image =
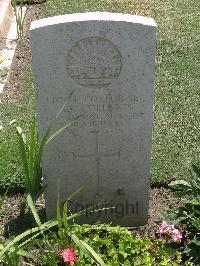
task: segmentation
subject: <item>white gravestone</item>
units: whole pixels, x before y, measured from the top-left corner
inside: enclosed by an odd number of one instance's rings
[[[86,215],[78,220],[82,223],[91,223],[98,221],[126,226],[135,226],[147,223],[148,213],[152,128],[153,97],[156,37],[156,25],[153,19],[140,16],[99,12],[94,13],[69,14],[62,16],[51,17],[32,22],[31,27],[31,35],[33,66],[33,71],[35,82],[40,136],[42,135],[60,108],[66,101],[73,90],[74,92],[69,105],[64,109],[56,123],[54,123],[53,131],[57,130],[67,122],[80,115],[82,116],[73,127],[63,133],[47,146],[42,165],[43,173],[47,186],[45,195],[47,215],[51,217],[55,215],[56,209],[58,178],[60,182],[60,197],[62,202],[78,188],[83,187],[82,191],[68,202],[72,213],[87,208]],[[102,211],[93,211],[99,208],[107,208]]]

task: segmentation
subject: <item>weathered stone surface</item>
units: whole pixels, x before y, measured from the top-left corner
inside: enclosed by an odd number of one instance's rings
[[[69,130],[65,132],[48,145],[43,161],[43,173],[47,183],[46,196],[46,209],[49,216],[54,216],[56,207],[58,178],[60,180],[60,197],[62,201],[68,198],[72,192],[83,186],[83,190],[75,197],[70,200],[70,207],[72,212],[78,211],[83,208],[91,207],[79,221],[90,223],[99,220],[105,222],[127,226],[135,226],[147,223],[151,149],[154,69],[155,59],[156,26],[153,19],[142,17],[122,14],[102,13],[98,12],[66,15],[48,18],[33,22],[31,26],[31,34],[33,65],[33,71],[35,79],[40,134],[42,134],[72,91],[74,92],[70,102],[60,115],[54,126],[53,132],[78,115],[82,115],[79,121]],[[108,210],[93,212],[93,209],[98,208],[96,204],[101,208],[115,206]]]

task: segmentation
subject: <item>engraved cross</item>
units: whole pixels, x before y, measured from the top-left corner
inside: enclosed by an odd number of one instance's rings
[[[72,152],[74,161],[77,158],[90,158],[94,157],[96,162],[96,174],[98,185],[98,194],[100,194],[102,190],[101,183],[100,166],[101,160],[102,158],[106,158],[117,157],[119,160],[120,158],[120,151],[111,153],[101,153],[99,150],[99,131],[92,131],[95,135],[95,148],[94,153],[88,154],[76,154],[73,152]]]

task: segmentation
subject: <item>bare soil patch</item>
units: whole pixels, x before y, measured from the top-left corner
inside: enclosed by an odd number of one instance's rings
[[[28,212],[20,216],[20,201],[22,197],[20,194],[15,194],[17,195],[8,196],[3,205],[0,215],[0,239],[5,238],[16,235],[32,227],[36,226],[34,219],[30,213]],[[174,208],[178,207],[179,205],[178,201],[174,198],[170,189],[162,188],[154,188],[150,190],[150,198],[149,215],[148,224],[144,226],[134,230],[137,234],[143,236],[147,236],[151,238],[155,238],[155,231],[160,221],[159,215],[162,210],[167,207]],[[37,202],[37,209],[42,221],[46,221],[45,204],[44,197],[40,197],[40,198]]]

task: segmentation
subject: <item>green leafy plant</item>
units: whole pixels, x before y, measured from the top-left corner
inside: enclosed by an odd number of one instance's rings
[[[28,252],[23,249],[18,247],[18,245],[15,245],[11,247],[9,251],[5,252],[4,257],[4,261],[6,261],[9,266],[18,266],[20,261],[20,257],[23,257],[29,259],[34,259],[34,256]],[[4,246],[2,243],[0,246],[0,250],[3,250]]]
[[[170,183],[170,187],[171,187],[175,190],[174,195],[182,202],[182,206],[176,210],[169,209],[163,212],[162,217],[163,217],[169,220],[175,225],[179,225],[185,233],[185,237],[186,247],[184,247],[184,252],[194,259],[194,263],[198,265],[200,264],[200,252],[199,254],[200,246],[200,169],[199,165],[193,165],[190,171],[191,177],[187,180],[177,180]]]
[[[75,264],[77,265],[98,265],[103,266],[107,265],[118,266],[137,266],[141,265],[148,266],[171,266],[178,266],[182,261],[181,253],[169,246],[164,239],[159,239],[152,241],[148,239],[135,236],[128,229],[117,226],[117,227],[102,224],[81,226],[74,223],[70,224],[70,220],[72,221],[83,212],[70,215],[67,214],[67,203],[65,202],[62,209],[58,203],[57,220],[52,220],[42,224],[32,199],[29,194],[26,199],[29,207],[34,217],[37,226],[24,232],[0,246],[0,261],[9,265],[17,265],[20,259],[25,258],[28,263],[39,265],[47,265],[58,266],[63,264],[59,255],[63,249],[70,248],[76,251],[78,259]],[[183,265],[192,265],[189,261],[185,261]]]
[[[38,226],[28,230],[17,236],[13,239],[11,239],[7,241],[3,244],[1,245],[0,256],[0,262],[5,262],[9,264],[7,265],[15,265],[19,259],[20,256],[26,257],[30,259],[34,260],[35,257],[30,252],[26,252],[25,249],[28,245],[29,244],[34,241],[35,238],[41,235],[44,235],[44,232],[49,229],[54,227],[58,224],[57,223],[56,221],[49,221],[43,224],[41,224],[41,222],[36,210],[32,199],[30,195],[28,195],[27,198],[27,203],[31,210],[36,222]]]
[[[53,233],[49,230],[58,226],[58,234],[60,237],[55,237],[54,233],[54,246],[61,248],[71,243],[62,240],[66,237],[66,239],[71,239],[82,252],[88,257],[99,265],[101,266],[105,266],[105,264],[98,254],[86,243],[77,236],[74,232],[70,230],[70,227],[66,227],[67,222],[75,217],[80,214],[76,214],[69,216],[66,213],[66,203],[63,209],[58,208],[59,210],[57,211],[59,220],[52,220],[42,224],[30,194],[29,194],[26,199],[32,213],[38,226],[28,230],[17,236],[4,245],[1,246],[0,253],[0,261],[8,263],[8,265],[18,265],[14,263],[18,262],[20,256],[26,257],[32,260],[35,260],[35,258],[32,254],[25,251],[27,246],[31,243],[39,246],[43,250],[45,255],[42,257],[41,261],[48,261],[49,258],[53,263],[47,265],[58,265],[58,256],[55,255],[56,253],[52,246],[52,237]],[[45,232],[50,232],[49,235],[45,235]],[[62,231],[62,237],[60,236]],[[60,241],[61,237],[62,239],[61,243]],[[42,238],[37,239],[41,236]]]
[[[78,247],[90,260],[98,264],[96,265],[104,266],[106,265],[99,255],[93,250],[93,248],[84,241],[79,239],[77,235],[72,231],[72,227],[68,222],[69,218],[71,217],[75,218],[76,217],[84,214],[88,210],[83,210],[73,215],[69,216],[68,215],[68,201],[77,194],[79,193],[82,188],[77,189],[64,203],[62,207],[60,207],[59,185],[59,184],[58,182],[58,189],[57,210],[57,214],[58,230],[58,234],[60,237],[61,242],[61,246],[62,248],[66,248],[73,244],[73,241]]]
[[[60,134],[66,129],[73,125],[73,123],[80,117],[77,117],[72,121],[65,124],[65,125],[50,136],[51,129],[54,122],[67,104],[71,98],[73,91],[69,97],[67,101],[61,108],[57,114],[54,120],[51,122],[43,136],[40,141],[35,120],[34,120],[30,132],[30,136],[27,140],[21,128],[17,126],[17,132],[19,143],[20,153],[23,165],[25,176],[26,190],[26,194],[30,194],[34,202],[42,192],[42,176],[41,161],[44,150],[47,144]]]
[[[149,239],[135,236],[132,232],[125,228],[117,226],[118,227],[113,227],[105,224],[95,225],[90,226],[90,225],[81,226],[75,224],[73,230],[77,236],[94,249],[97,253],[101,255],[102,259],[107,262],[107,265],[118,266],[127,266],[144,265],[148,266],[161,265],[172,265],[174,266],[179,265],[182,259],[180,253],[174,250],[166,244],[165,240],[159,239],[154,241],[150,241]],[[80,250],[78,254],[79,260],[76,265],[95,265],[86,257],[84,253]]]
[[[17,33],[18,39],[21,39],[23,36],[24,18],[26,17],[23,15],[23,0],[19,1],[16,0],[12,0],[12,3],[15,15],[15,18],[17,26]],[[19,6],[19,11],[17,7]]]

